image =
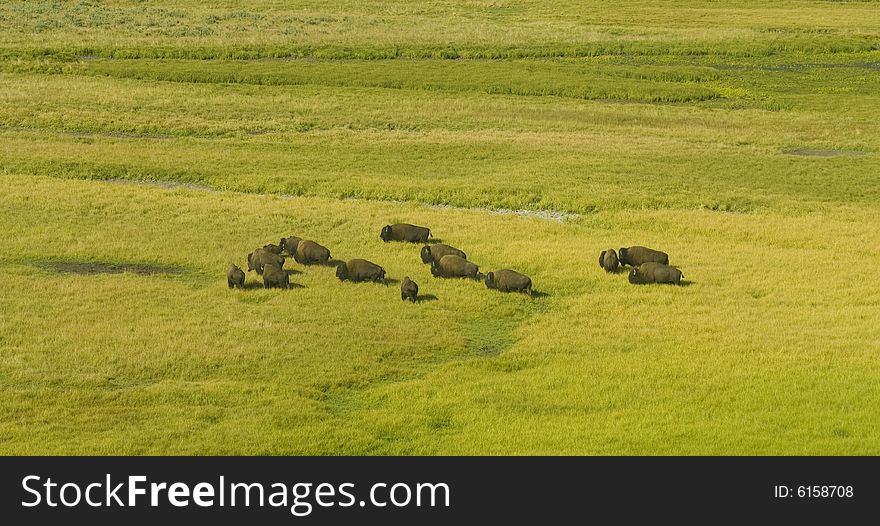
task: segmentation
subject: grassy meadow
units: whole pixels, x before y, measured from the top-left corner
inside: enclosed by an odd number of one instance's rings
[[[0,225],[0,454],[608,454],[612,455],[715,454],[880,455],[880,283],[880,5],[876,2],[554,2],[492,1],[332,2],[226,1],[199,8],[178,0],[162,1],[7,1],[0,4]],[[303,267],[290,260],[292,291],[263,290],[249,273],[247,291],[228,291],[224,272],[255,248],[291,234],[319,241],[339,260],[363,256],[386,267],[390,285],[341,283],[331,267]],[[463,249],[484,271],[511,267],[532,276],[537,297],[500,294],[472,281],[434,279],[413,245],[381,242],[378,229],[393,221],[424,224],[442,241]],[[687,287],[629,285],[624,274],[608,275],[597,265],[600,251],[634,244],[664,249],[685,275]],[[398,282],[408,274],[429,297],[418,305],[400,302]]]

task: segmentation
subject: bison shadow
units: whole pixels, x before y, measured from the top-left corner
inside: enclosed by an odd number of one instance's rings
[[[427,302],[436,301],[439,299],[436,295],[432,294],[424,294],[422,295],[418,295],[416,299],[418,303],[420,303],[424,301]]]
[[[327,261],[326,266],[333,267],[337,267],[342,264],[346,262],[345,261],[337,259],[332,259],[332,258]]]
[[[548,293],[543,291],[532,290],[531,297],[534,298],[544,298],[552,296]]]
[[[246,281],[242,290],[248,291],[257,290],[265,290],[264,284],[260,281]],[[305,286],[301,284],[290,282],[288,289],[292,289],[305,288]]]

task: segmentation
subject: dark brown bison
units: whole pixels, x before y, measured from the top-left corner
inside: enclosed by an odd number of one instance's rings
[[[282,249],[283,248],[278,245],[272,244],[267,244],[262,247],[262,248],[267,251],[274,254],[279,255],[282,253]]]
[[[285,261],[284,256],[276,255],[262,249],[258,249],[247,255],[248,267],[248,271],[255,270],[258,274],[262,275],[264,266],[267,264],[272,264],[282,269]]]
[[[664,252],[640,246],[634,246],[627,248],[619,248],[618,256],[621,266],[628,265],[635,267],[648,262],[654,262],[661,263],[665,265],[669,264],[669,255]]]
[[[487,273],[485,280],[486,288],[495,289],[504,292],[521,292],[531,296],[532,294],[532,283],[529,277],[515,271],[507,269],[502,269]]]
[[[301,238],[293,236],[289,237],[281,238],[279,245],[283,251],[292,256],[294,255],[299,242],[301,241]]]
[[[411,280],[409,276],[406,276],[403,280],[401,284],[401,299],[406,300],[408,299],[412,302],[416,302],[418,297],[418,291],[419,289],[417,284]]]
[[[338,264],[336,272],[336,277],[342,281],[347,280],[354,282],[371,281],[386,284],[385,277],[385,270],[381,267],[369,261],[361,259],[352,259],[344,263]]]
[[[298,244],[293,255],[295,260],[299,263],[304,265],[317,264],[326,264],[330,258],[330,251],[326,248],[311,240],[301,240]]]
[[[463,259],[467,259],[466,255],[463,251],[448,245],[440,243],[430,245],[426,245],[422,247],[420,254],[422,262],[427,264],[435,261],[439,261],[444,255],[456,255]]]
[[[236,287],[240,289],[244,288],[245,278],[245,274],[238,266],[233,264],[230,268],[227,273],[227,279],[228,287],[231,289]]]
[[[639,266],[631,269],[628,279],[630,283],[635,284],[666,283],[681,285],[681,280],[684,276],[680,270],[662,263],[652,262],[646,262]]]
[[[609,249],[601,252],[599,259],[600,266],[607,272],[617,272],[619,266],[619,262],[617,254],[613,249]]]
[[[479,270],[477,265],[459,256],[450,254],[444,256],[438,261],[432,262],[431,271],[432,275],[436,277],[452,278],[455,277],[467,277],[473,279],[479,279],[480,275]]]
[[[380,232],[380,237],[384,242],[393,241],[400,241],[416,243],[427,243],[428,238],[431,234],[429,228],[408,224],[396,224],[392,225],[387,225],[382,228]]]
[[[265,288],[279,288],[286,289],[290,288],[289,277],[288,273],[281,268],[273,264],[269,263],[264,266],[263,271],[263,282]]]

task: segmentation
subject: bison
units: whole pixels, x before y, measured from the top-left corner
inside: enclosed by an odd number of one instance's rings
[[[258,274],[262,275],[265,264],[272,264],[282,269],[285,261],[284,256],[276,255],[262,249],[258,249],[253,252],[248,254],[247,259],[249,272],[255,270]]]
[[[263,273],[263,281],[265,289],[276,288],[286,289],[290,288],[289,277],[288,273],[280,267],[270,263],[264,266]]]
[[[230,268],[227,273],[227,279],[228,287],[231,289],[236,287],[240,289],[244,288],[245,278],[245,273],[238,266],[233,264]]]
[[[411,280],[409,276],[405,276],[401,284],[401,299],[406,300],[408,299],[412,302],[416,302],[418,297],[418,292],[419,288],[417,284]]]
[[[330,258],[330,251],[326,248],[311,240],[301,240],[298,244],[293,254],[294,259],[299,263],[304,265],[317,264],[326,264]]]
[[[407,224],[395,224],[393,225],[387,225],[382,228],[380,232],[380,237],[384,242],[393,241],[401,241],[415,243],[427,243],[428,237],[431,236],[429,228]]]
[[[518,272],[507,269],[502,269],[487,273],[485,280],[486,287],[490,289],[495,289],[504,292],[521,292],[531,296],[532,294],[532,283],[530,278]]]
[[[348,280],[354,282],[371,281],[386,284],[385,277],[385,270],[381,267],[369,261],[361,259],[351,259],[349,261],[339,264],[336,271],[336,277],[342,281]]]
[[[299,242],[301,241],[301,238],[292,236],[291,237],[281,238],[279,245],[283,251],[292,256],[294,255]]]
[[[440,243],[430,245],[426,245],[422,247],[420,254],[422,262],[426,264],[432,263],[435,261],[439,261],[444,255],[455,255],[463,259],[467,259],[466,255],[463,251],[448,245]]]
[[[479,279],[480,275],[479,270],[477,265],[459,256],[450,254],[444,256],[438,261],[432,262],[431,271],[432,275],[436,277],[452,278],[453,277],[467,277],[473,279]]]
[[[680,286],[683,275],[679,269],[665,264],[654,262],[648,262],[631,269],[628,279],[630,283],[635,284],[664,283],[670,283]]]
[[[613,249],[609,249],[601,252],[599,259],[600,266],[607,272],[617,272],[619,264],[617,253]]]
[[[619,248],[618,256],[621,266],[628,265],[636,267],[648,262],[652,262],[661,263],[665,265],[669,264],[669,256],[664,252],[640,246],[634,246],[627,248]]]

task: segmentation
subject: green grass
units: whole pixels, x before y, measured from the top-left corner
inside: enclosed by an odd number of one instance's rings
[[[0,218],[0,270],[5,276],[0,311],[0,453],[21,454],[874,454],[880,453],[880,289],[875,278],[880,242],[880,12],[874,2],[579,3],[569,6],[538,2],[225,2],[206,9],[179,2],[58,2],[3,2],[0,11]],[[433,300],[414,305],[400,302],[397,286],[339,283],[331,268],[294,267],[294,291],[226,290],[225,270],[256,247],[291,234],[317,239],[337,258],[365,257],[383,265],[395,281],[409,274]],[[378,228],[397,220],[429,225],[437,237],[464,250],[484,270],[512,267],[532,276],[539,297],[496,294],[477,282],[433,279],[414,246],[381,243]],[[633,286],[597,267],[599,251],[634,244],[662,247],[686,275],[687,287]],[[76,273],[58,270],[91,264],[173,268],[171,273]],[[527,210],[525,215],[499,214],[496,209]]]

